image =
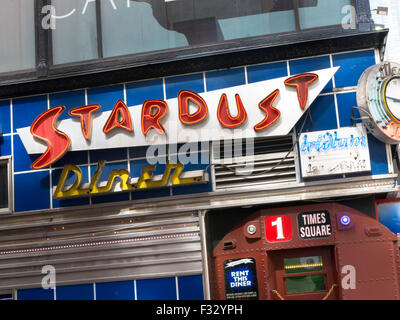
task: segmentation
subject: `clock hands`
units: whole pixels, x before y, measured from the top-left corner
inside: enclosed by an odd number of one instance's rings
[[[400,102],[400,98],[396,98],[388,96],[385,97],[388,99],[390,99],[394,101],[395,102]]]

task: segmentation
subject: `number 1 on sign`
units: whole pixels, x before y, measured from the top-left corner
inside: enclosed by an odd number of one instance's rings
[[[277,235],[276,240],[283,240],[285,239],[283,231],[282,218],[283,217],[278,217],[276,220],[271,222],[271,226],[272,226],[277,228]]]
[[[266,240],[269,242],[275,242],[290,241],[292,238],[292,234],[291,219],[289,215],[277,215],[275,216],[266,216],[265,221]]]

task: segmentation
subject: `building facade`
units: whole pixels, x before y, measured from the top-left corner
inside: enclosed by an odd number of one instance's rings
[[[391,121],[382,130],[382,120],[376,119],[366,96],[374,82],[366,79],[366,69],[381,75],[386,99],[398,99],[388,96],[396,87],[397,72],[394,64],[385,64],[384,49],[388,30],[375,30],[368,1],[281,1],[239,1],[230,9],[228,3],[172,1],[168,2],[144,1],[40,1],[9,3],[6,11],[35,26],[31,35],[24,24],[11,28],[17,33],[2,34],[4,41],[11,41],[0,67],[0,171],[2,175],[0,219],[0,293],[18,300],[109,299],[141,300],[152,299],[178,300],[191,299],[377,299],[385,292],[385,299],[398,299],[400,287],[397,237],[389,222],[377,221],[376,201],[396,197],[398,189],[396,162],[397,120],[394,108],[385,101]],[[357,268],[370,261],[366,244],[374,254],[386,250],[381,265],[374,265],[357,280],[364,285],[343,290],[344,266]],[[386,279],[375,292],[377,278]],[[293,277],[282,275],[288,269]]]

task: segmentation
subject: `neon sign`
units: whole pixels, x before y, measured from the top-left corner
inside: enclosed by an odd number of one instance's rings
[[[245,138],[252,138],[264,136],[286,136],[311,104],[334,75],[338,68],[329,68],[299,75],[274,79],[218,90],[201,93],[197,93],[187,90],[181,90],[175,98],[164,100],[151,99],[144,101],[141,105],[128,107],[124,101],[118,100],[111,111],[101,111],[101,105],[95,104],[74,108],[68,113],[72,118],[58,121],[59,116],[65,111],[65,107],[57,106],[48,110],[37,117],[30,127],[16,129],[28,153],[40,155],[30,166],[34,169],[42,169],[56,162],[68,151],[81,151],[139,146],[147,146],[153,144],[168,144],[233,139],[238,132],[242,132]]]
[[[167,162],[164,172],[160,177],[154,177],[153,173],[156,169],[156,165],[144,166],[142,169],[141,176],[137,178],[131,178],[128,170],[124,169],[115,169],[111,171],[106,182],[99,181],[105,161],[100,161],[90,183],[82,184],[82,172],[78,166],[70,164],[65,165],[54,193],[54,198],[59,199],[104,194],[112,192],[121,192],[132,191],[140,189],[157,188],[167,186],[200,183],[204,183],[208,181],[208,176],[204,171],[200,171],[183,172],[185,166],[180,163],[173,163]],[[65,185],[68,178],[71,172],[76,176],[72,185]]]

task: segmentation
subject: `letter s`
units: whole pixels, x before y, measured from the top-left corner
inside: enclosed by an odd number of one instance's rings
[[[37,117],[31,127],[31,134],[35,137],[46,142],[48,146],[47,150],[31,165],[31,169],[40,169],[50,165],[62,157],[67,150],[70,144],[70,139],[66,134],[55,128],[55,123],[59,116],[66,108],[62,106],[57,106],[46,111]]]

